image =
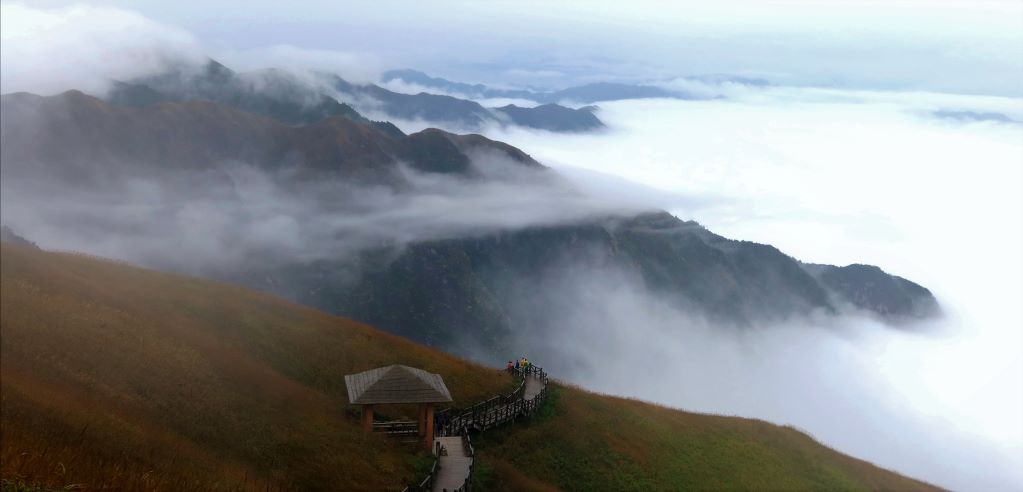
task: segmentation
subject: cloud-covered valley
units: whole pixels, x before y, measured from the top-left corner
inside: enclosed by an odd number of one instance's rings
[[[607,135],[555,136],[541,132],[495,129],[493,136],[530,150],[540,160],[564,171],[581,169],[627,179],[669,197],[703,197],[698,201],[662,205],[683,218],[696,218],[712,230],[730,237],[771,243],[802,260],[840,264],[859,262],[877,264],[933,288],[949,315],[909,332],[886,331],[867,318],[851,317],[836,320],[805,319],[739,332],[715,330],[699,318],[666,305],[633,282],[586,279],[564,288],[566,306],[585,304],[590,310],[568,310],[563,325],[581,329],[550,341],[552,345],[576,347],[579,354],[604,353],[578,364],[572,378],[588,386],[696,410],[757,417],[802,427],[829,445],[886,466],[957,489],[1012,488],[1023,483],[1023,333],[1019,299],[1023,297],[1021,224],[1023,220],[1023,145],[1019,123],[949,120],[931,114],[943,108],[1002,113],[1018,119],[1023,110],[1021,99],[918,93],[884,93],[777,87],[732,93],[726,101],[649,100],[602,103],[599,115],[610,127]],[[658,374],[639,384],[629,371]]]

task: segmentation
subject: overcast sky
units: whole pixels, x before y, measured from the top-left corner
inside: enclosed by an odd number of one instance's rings
[[[203,51],[244,66],[293,61],[352,73],[353,78],[370,78],[384,68],[410,67],[457,78],[494,83],[560,86],[592,80],[660,78],[709,73],[726,73],[759,76],[785,84],[887,89],[909,89],[1023,96],[1023,3],[1016,0],[986,1],[764,1],[678,2],[478,2],[314,1],[288,4],[260,1],[187,2],[100,0],[88,4],[134,11],[157,24],[188,34]],[[72,5],[65,1],[31,2],[32,7],[47,8]],[[5,19],[5,29],[19,21]]]

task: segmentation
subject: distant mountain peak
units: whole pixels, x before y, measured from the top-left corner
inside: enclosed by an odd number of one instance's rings
[[[108,165],[113,169],[129,165],[141,172],[149,166],[154,170],[164,166],[210,168],[220,161],[240,161],[268,169],[280,169],[282,160],[311,175],[327,174],[379,183],[395,183],[399,178],[395,171],[399,163],[405,163],[422,172],[471,174],[468,151],[485,150],[505,155],[515,162],[530,167],[543,167],[518,148],[477,135],[461,136],[437,129],[429,129],[407,136],[391,124],[358,120],[337,115],[324,118],[310,125],[292,126],[270,117],[205,100],[165,101],[146,106],[117,106],[78,91],[69,91],[55,96],[37,96],[29,94],[12,94],[1,97],[4,126],[2,153],[5,171],[44,165],[62,175]]]
[[[468,84],[430,76],[420,71],[408,69],[386,71],[380,79],[385,83],[397,80],[443,92],[465,95],[469,97],[525,99],[542,103],[557,103],[565,101],[584,103],[632,99],[659,98],[688,99],[717,99],[725,96],[719,94],[698,94],[672,88],[668,85],[656,82],[639,83],[631,82],[596,81],[555,90],[527,89],[502,89],[492,88],[482,84]],[[727,83],[739,84],[754,87],[764,87],[771,84],[765,79],[727,74],[709,74],[703,75],[680,77],[684,80],[712,85],[719,85]]]
[[[161,74],[136,80],[118,82],[106,99],[114,105],[140,107],[167,101],[205,100],[219,103],[244,111],[264,115],[289,124],[309,124],[331,116],[341,116],[359,121],[367,121],[355,109],[335,99],[318,88],[303,83],[286,71],[269,69],[247,75],[238,73],[217,61],[210,59],[202,66],[177,66]]]
[[[589,110],[579,110],[552,104],[546,104],[534,108],[509,105],[498,108],[486,108],[477,102],[443,94],[433,94],[422,92],[413,95],[395,92],[373,84],[353,84],[333,75],[331,79],[338,91],[356,101],[363,101],[361,107],[365,112],[374,111],[384,112],[388,117],[406,120],[421,120],[476,131],[488,125],[503,125],[508,124],[559,132],[582,132],[603,128],[604,124]]]

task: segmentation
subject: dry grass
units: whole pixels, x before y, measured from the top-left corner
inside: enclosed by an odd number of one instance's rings
[[[506,460],[510,466],[495,468],[495,484],[508,479],[519,481],[518,473],[565,490],[719,490],[935,490],[933,486],[907,478],[827,448],[799,431],[757,420],[684,412],[636,400],[599,395],[569,386],[554,385],[552,397],[539,416],[531,421],[482,435],[476,438],[482,457]]]
[[[238,287],[151,271],[77,255],[46,253],[5,244],[0,249],[0,390],[0,472],[4,491],[70,488],[77,490],[395,490],[415,476],[416,465],[424,460],[408,446],[362,432],[347,401],[342,375],[392,363],[402,363],[442,374],[460,407],[508,389],[508,376],[359,324]],[[919,489],[927,486],[838,453],[793,430],[753,420],[692,414],[635,401],[597,395],[573,388],[557,387],[557,396],[537,418],[475,438],[489,488],[524,490],[564,489],[597,490],[745,488],[778,489]],[[402,407],[385,410],[398,415]]]
[[[196,487],[220,489],[380,489],[397,488],[413,473],[409,450],[380,437],[363,435],[349,410],[342,375],[392,363],[403,363],[443,374],[458,404],[469,403],[508,388],[506,375],[423,347],[354,322],[331,316],[246,289],[105,262],[76,255],[45,253],[3,244],[0,271],[0,367],[2,371],[2,477],[51,486],[86,484],[89,488],[190,489],[194,477],[203,477]]]

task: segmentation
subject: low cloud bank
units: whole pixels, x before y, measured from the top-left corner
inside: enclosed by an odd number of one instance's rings
[[[112,80],[126,80],[158,73],[171,64],[203,60],[202,52],[195,38],[187,31],[155,22],[135,12],[109,7],[81,5],[50,9],[42,9],[16,4],[3,3],[0,7],[0,39],[3,55],[0,59],[0,90],[4,93],[24,91],[47,95],[75,89],[101,95],[109,89]]]
[[[949,120],[930,113],[943,107],[1017,115],[1023,112],[1023,99],[921,93],[876,93],[780,87],[748,90],[717,101],[644,100],[603,103],[599,115],[609,126],[608,134],[560,136],[518,129],[492,129],[490,136],[519,146],[556,169],[584,169],[661,190],[665,197],[702,197],[687,203],[664,203],[681,218],[695,218],[714,231],[730,237],[769,243],[804,261],[838,264],[871,263],[932,288],[948,315],[911,333],[882,329],[869,319],[799,320],[737,332],[714,327],[624,279],[561,272],[560,300],[551,303],[552,315],[564,328],[548,344],[573,351],[565,357],[525,339],[521,343],[542,353],[533,359],[571,374],[568,379],[593,388],[695,410],[762,418],[803,428],[830,446],[906,474],[956,489],[1006,489],[1023,487],[1023,317],[1018,304],[1023,295],[1023,175],[1018,123]]]
[[[236,69],[249,71],[264,69],[268,67],[278,68],[298,73],[322,72],[339,74],[349,81],[355,83],[374,83],[384,68],[379,59],[371,55],[342,51],[309,49],[287,44],[279,44],[270,46],[245,50],[216,50],[212,53],[213,57]]]
[[[335,181],[295,183],[286,173],[272,173],[240,162],[227,162],[199,174],[172,172],[152,176],[113,179],[100,186],[85,188],[40,176],[7,173],[2,183],[2,222],[45,248],[79,250],[120,259],[199,273],[236,268],[251,260],[312,261],[329,258],[336,259],[370,248],[401,245],[416,241],[471,237],[509,229],[567,223],[648,210],[637,201],[609,199],[589,194],[549,171],[522,168],[520,164],[495,155],[483,154],[474,157],[475,175],[471,177],[425,174],[402,167],[405,190],[386,186],[358,185]]]
[[[383,68],[378,57],[371,54],[336,50],[311,49],[284,43],[276,43],[244,49],[207,47],[188,30],[154,20],[135,10],[108,6],[80,4],[51,8],[43,8],[16,3],[3,3],[0,7],[0,38],[3,56],[0,60],[0,93],[23,92],[50,95],[74,89],[101,96],[109,91],[114,81],[126,81],[163,73],[170,69],[204,64],[210,55],[239,70],[252,71],[270,67],[286,69],[311,82],[315,79],[309,72],[334,72],[354,82],[367,83],[376,81]]]
[[[564,268],[549,272],[545,279],[524,283],[517,289],[520,303],[511,312],[537,320],[517,341],[514,347],[559,377],[595,391],[644,399],[692,411],[757,418],[801,429],[828,446],[919,479],[955,489],[990,490],[1013,488],[1022,483],[1019,410],[1023,405],[1018,386],[1021,367],[1014,346],[998,346],[1013,341],[1012,326],[996,318],[1007,309],[996,305],[991,315],[974,318],[955,311],[948,320],[932,322],[912,332],[897,331],[870,318],[847,313],[838,317],[794,318],[782,323],[741,328],[714,323],[645,288],[640,280],[626,272],[597,269],[566,259]],[[993,333],[963,333],[963,327],[993,326]],[[1012,302],[1000,295],[998,301]]]

